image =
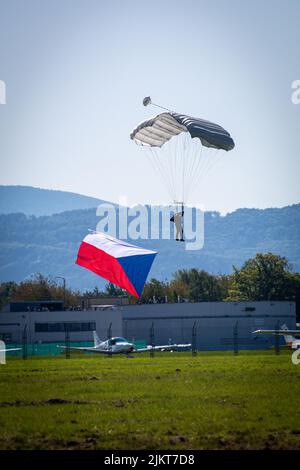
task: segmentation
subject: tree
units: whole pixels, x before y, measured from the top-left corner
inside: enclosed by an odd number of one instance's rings
[[[288,289],[289,293],[289,300],[294,300],[296,303],[296,312],[297,322],[300,322],[300,275],[299,273],[291,272],[289,275]]]
[[[153,278],[147,283],[146,283],[143,291],[141,301],[147,303],[152,301],[154,296],[157,302],[164,302],[165,300],[165,296],[168,296],[169,293],[168,284],[158,280],[154,278]]]
[[[107,296],[116,297],[123,296],[125,295],[123,289],[110,282],[106,285],[105,292],[105,293]]]
[[[63,286],[57,284],[55,280],[50,276],[45,276],[39,273],[30,279],[15,285],[13,292],[10,298],[11,301],[28,301],[51,300],[65,299],[66,303],[66,307],[78,305],[80,300],[80,292],[71,290],[67,288],[64,290]]]
[[[10,281],[8,282],[4,282],[0,284],[0,309],[2,309],[4,305],[10,302],[13,297],[17,287],[17,283]]]
[[[210,274],[203,270],[199,270],[194,268],[189,270],[180,270],[175,273],[174,277],[174,281],[171,282],[171,286],[175,284],[181,286],[183,292],[184,292],[183,296],[191,301],[195,302],[200,301],[217,301],[222,300],[222,293],[224,288],[221,284],[219,277]]]
[[[93,290],[86,290],[83,292],[82,297],[87,298],[88,298],[95,297],[93,298],[99,297],[97,298],[103,297],[107,297],[107,293],[106,293],[102,291],[96,286]]]
[[[293,288],[292,275],[289,264],[286,258],[270,253],[263,254],[259,253],[254,257],[245,262],[241,269],[234,268],[234,272],[232,276],[232,284],[229,290],[229,295],[226,300],[242,301],[243,300],[257,301],[262,300],[291,300],[293,297]]]

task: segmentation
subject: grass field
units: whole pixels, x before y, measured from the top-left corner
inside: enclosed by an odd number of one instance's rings
[[[0,449],[241,449],[300,449],[300,366],[292,365],[290,352],[285,351],[276,357],[271,351],[258,352],[242,352],[235,358],[231,352],[199,353],[197,357],[192,357],[190,353],[159,353],[153,358],[141,355],[132,359],[115,356],[111,358],[85,355],[75,356],[68,360],[62,357],[26,359],[8,358],[7,365],[0,365]]]

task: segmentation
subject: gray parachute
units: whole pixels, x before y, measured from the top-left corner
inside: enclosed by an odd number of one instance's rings
[[[197,189],[199,181],[209,172],[219,158],[223,151],[231,151],[235,145],[230,133],[219,125],[209,121],[180,114],[154,104],[149,96],[143,99],[144,106],[151,104],[166,110],[159,114],[138,124],[130,134],[131,139],[141,148],[160,175],[170,196],[173,201],[187,202],[193,190]]]
[[[210,148],[221,149],[228,151],[233,149],[235,144],[229,133],[224,128],[217,124],[201,119],[194,118],[189,116],[171,112],[164,112],[150,119],[144,121],[135,128],[130,135],[132,140],[141,145],[147,145],[155,147],[161,147],[173,137],[183,132],[188,132],[192,138],[199,138],[203,146]]]

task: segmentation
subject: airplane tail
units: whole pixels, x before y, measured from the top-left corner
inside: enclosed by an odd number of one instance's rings
[[[292,344],[295,340],[295,338],[291,335],[284,335],[284,339],[287,345],[291,346]],[[288,328],[286,324],[285,324],[283,325],[282,325],[281,329],[284,330],[288,330]]]
[[[93,331],[94,347],[96,347],[100,345],[101,341],[96,331]]]
[[[294,337],[290,335],[284,335],[284,339],[287,344],[290,345],[296,340],[295,337]]]

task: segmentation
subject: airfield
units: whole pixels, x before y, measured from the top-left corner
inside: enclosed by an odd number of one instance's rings
[[[273,350],[263,351],[240,351],[237,356],[230,352],[200,352],[194,358],[190,352],[178,353],[158,353],[152,358],[146,353],[132,359],[121,356],[108,357],[85,354],[72,354],[70,359],[60,356],[27,358],[8,357],[7,364],[0,367],[0,449],[148,449],[300,449],[300,410],[299,403],[300,365],[291,364],[291,351],[283,350],[276,356]]]

